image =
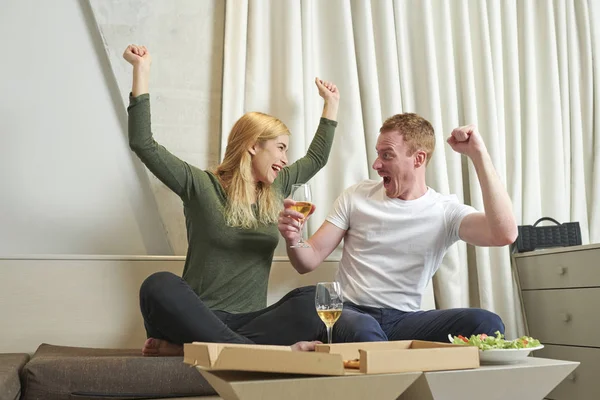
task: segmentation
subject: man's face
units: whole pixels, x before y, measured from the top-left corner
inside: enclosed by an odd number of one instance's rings
[[[410,146],[405,141],[402,135],[397,131],[387,131],[381,133],[378,138],[376,146],[377,157],[372,167],[382,177],[386,195],[391,198],[399,198],[404,194],[410,190],[415,181],[416,172],[415,161],[415,154],[409,155],[409,150]]]

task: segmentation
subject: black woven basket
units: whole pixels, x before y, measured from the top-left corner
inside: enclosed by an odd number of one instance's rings
[[[543,248],[562,247],[581,245],[582,243],[580,227],[579,222],[570,222],[562,224],[552,218],[545,217],[539,219],[532,225],[524,225],[518,226],[518,236],[515,245],[517,252],[525,252]],[[536,226],[543,221],[550,221],[555,223],[555,226]]]

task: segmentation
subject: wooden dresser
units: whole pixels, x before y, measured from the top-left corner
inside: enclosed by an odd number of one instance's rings
[[[600,244],[588,245],[557,248],[514,254],[512,260],[518,283],[528,335],[540,339],[545,348],[535,352],[534,356],[561,360],[580,361],[580,366],[546,397],[555,400],[600,400]]]

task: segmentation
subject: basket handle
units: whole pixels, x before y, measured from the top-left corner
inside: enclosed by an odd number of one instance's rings
[[[560,226],[561,224],[559,222],[552,218],[548,217],[544,217],[539,219],[533,224],[534,227],[538,225],[540,222],[545,221],[550,221],[555,223],[555,224]]]

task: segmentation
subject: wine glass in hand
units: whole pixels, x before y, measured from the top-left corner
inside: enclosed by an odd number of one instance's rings
[[[307,184],[293,184],[292,189],[291,197],[296,203],[290,208],[293,210],[303,214],[305,216],[299,221],[301,224],[300,239],[296,244],[289,246],[292,248],[306,248],[311,247],[303,239],[305,231],[306,219],[313,207],[310,186]]]
[[[315,302],[316,310],[319,316],[326,326],[327,330],[328,343],[332,344],[332,328],[341,315],[343,307],[343,298],[340,284],[337,282],[321,282],[316,285]]]

